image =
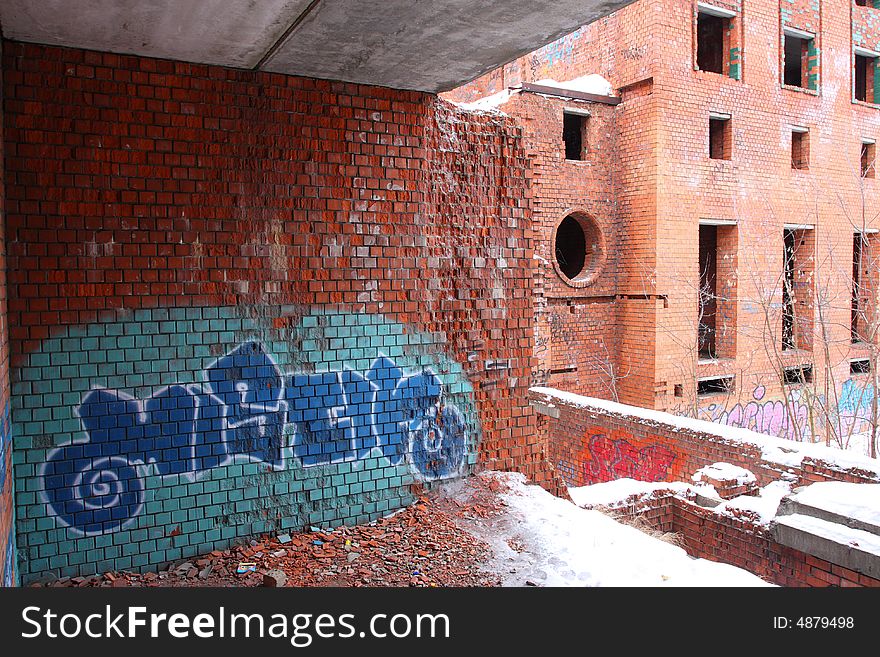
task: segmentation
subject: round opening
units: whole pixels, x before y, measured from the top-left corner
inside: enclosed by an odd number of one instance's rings
[[[555,265],[561,276],[571,284],[587,285],[593,281],[598,274],[603,257],[603,242],[601,233],[596,223],[589,216],[579,213],[574,213],[565,217],[555,231],[554,242]]]

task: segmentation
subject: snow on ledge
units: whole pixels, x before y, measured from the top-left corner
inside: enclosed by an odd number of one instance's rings
[[[485,112],[497,114],[506,115],[499,107],[507,103],[516,92],[505,88],[504,90],[471,102],[466,102],[448,101],[464,110],[474,112]]]
[[[570,80],[561,82],[548,78],[536,81],[532,84],[548,87],[577,92],[597,95],[610,96],[614,96],[612,84],[602,76],[598,74],[589,74]]]
[[[837,482],[832,481],[815,483],[797,490],[791,498],[796,502],[841,516],[858,520],[874,526],[880,526],[880,484],[873,484]]]
[[[852,469],[863,470],[880,480],[880,460],[816,443],[802,443],[758,433],[747,429],[717,424],[704,420],[678,416],[661,411],[651,410],[563,391],[547,387],[532,387],[529,393],[542,396],[541,402],[551,406],[555,403],[586,410],[590,410],[623,418],[636,418],[649,426],[662,427],[673,430],[713,435],[729,443],[753,446],[761,450],[762,457],[765,461],[793,468],[800,468],[805,458],[821,461],[834,468],[842,471]]]
[[[701,476],[720,481],[734,481],[739,485],[743,485],[753,483],[757,481],[756,477],[751,471],[736,465],[724,462],[717,462],[711,465],[702,467],[695,472],[691,480],[697,482],[701,481]]]
[[[614,97],[613,85],[600,74],[590,74],[570,80],[561,82],[548,78],[536,81],[533,84],[555,89],[571,91],[610,97]],[[477,112],[483,112],[506,115],[500,108],[510,100],[516,94],[521,90],[517,88],[507,88],[495,93],[470,102],[448,101],[452,104],[466,111]]]
[[[683,495],[694,494],[699,487],[682,482],[648,482],[636,480],[629,478],[622,478],[615,480],[577,487],[569,487],[568,491],[572,501],[579,507],[596,506],[612,506],[619,505],[634,497],[641,499],[648,497],[659,491],[668,491]],[[714,494],[714,488],[710,494]]]

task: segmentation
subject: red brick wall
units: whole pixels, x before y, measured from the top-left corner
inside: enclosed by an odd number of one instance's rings
[[[533,381],[599,396],[615,394],[614,379],[619,368],[617,313],[615,299],[618,275],[619,225],[616,200],[616,185],[612,172],[617,154],[617,138],[613,107],[603,104],[524,93],[515,95],[500,109],[521,121],[530,166],[535,234],[536,275],[539,279],[536,288],[535,333],[544,340],[536,350],[538,364]],[[589,236],[596,235],[600,253],[584,267],[583,273],[572,280],[560,274],[555,242],[556,227],[568,216],[577,216],[587,223]],[[566,108],[589,113],[584,132],[584,161],[567,160],[563,140],[563,113]]]
[[[880,10],[844,2],[839,5],[801,1],[716,2],[738,13],[726,42],[731,61],[738,57],[738,69],[719,74],[696,69],[696,1],[640,0],[455,91],[449,97],[468,101],[511,85],[548,77],[561,81],[593,73],[604,75],[624,101],[615,109],[618,161],[613,174],[617,190],[618,254],[618,299],[619,370],[638,373],[620,382],[618,397],[629,403],[735,424],[759,406],[761,415],[776,415],[776,403],[786,398],[789,420],[767,422],[773,433],[790,438],[824,440],[829,422],[808,420],[810,400],[825,397],[825,409],[861,418],[826,437],[844,445],[851,434],[863,431],[870,404],[851,402],[865,386],[865,376],[850,377],[849,359],[867,356],[868,349],[849,340],[852,231],[875,226],[870,209],[880,204],[879,178],[859,179],[860,139],[880,137],[880,112],[875,105],[853,101],[853,46],[880,49]],[[724,352],[716,362],[698,362],[696,343],[698,320],[698,226],[701,219],[737,221],[730,260],[737,267],[722,281],[729,296],[725,316]],[[799,268],[797,293],[802,349],[781,353],[782,315],[782,232],[784,224],[815,224],[813,265]],[[817,89],[797,89],[783,84],[783,27],[815,33]],[[709,113],[730,114],[730,161],[708,158]],[[791,168],[791,126],[807,128],[810,154],[809,169]],[[736,384],[728,394],[697,396],[697,378],[733,375]],[[781,367],[813,365],[813,384],[804,386],[782,384]],[[590,381],[559,380],[568,389],[599,389],[595,377]],[[588,187],[587,197],[601,187]]]
[[[13,522],[12,437],[10,423],[9,352],[7,310],[5,215],[6,211],[4,171],[0,166],[0,414],[0,483],[0,585],[10,586],[16,583],[15,558],[15,536]],[[0,71],[0,162],[3,158],[2,117],[3,94],[2,89],[2,71]]]
[[[518,131],[507,117],[468,115],[431,95],[175,62],[9,42],[4,50],[5,126],[10,342],[20,483],[16,504],[22,575],[26,581],[45,574],[72,575],[100,569],[145,568],[219,547],[261,531],[371,519],[412,500],[412,487],[477,467],[516,469],[556,489],[525,398],[532,367],[532,244],[525,156]],[[218,445],[239,457],[190,472],[182,459],[167,464],[162,453],[151,476],[113,436],[146,417],[132,408],[173,392],[183,399],[220,390],[205,382],[224,355],[246,347],[271,376],[242,385],[270,385],[263,394],[303,394],[311,385],[325,422],[312,432],[296,399],[268,412],[270,433]],[[67,512],[83,503],[68,490],[64,467],[88,467],[97,440],[102,440],[107,481],[123,480],[120,516]],[[369,437],[397,425],[395,405],[413,404],[404,384],[418,387],[425,403],[435,400],[449,451],[433,453],[411,424],[407,449],[427,449],[422,455],[395,453],[394,441]],[[354,430],[372,451],[308,452],[335,430],[350,448]],[[112,421],[110,439],[89,422],[90,412]],[[364,379],[378,362],[386,373],[369,386]],[[245,412],[230,396],[217,413]],[[367,402],[393,381],[380,407]],[[113,400],[112,404],[85,407],[88,399]],[[294,457],[280,448],[293,435]]]
[[[639,416],[639,409],[622,405],[609,409],[607,403],[594,403],[584,396],[572,400],[536,389],[530,391],[531,400],[552,407],[556,418],[539,412],[538,431],[546,439],[551,462],[569,486],[580,486],[623,478],[651,481],[689,481],[698,469],[721,461],[740,466],[753,472],[761,486],[776,480],[784,473],[793,477],[796,485],[829,480],[857,482],[880,482],[880,472],[857,466],[842,466],[833,462],[833,453],[827,461],[804,453],[796,467],[765,459],[758,445],[741,441],[753,438],[759,441],[772,439],[742,430],[743,437],[738,441],[725,434],[731,432],[704,421],[677,418],[671,415],[655,414],[650,418]]]
[[[666,533],[673,532],[683,541],[683,547],[691,556],[736,566],[749,571],[769,582],[786,587],[880,587],[880,581],[778,543],[773,537],[769,527],[752,522],[747,516],[740,518],[719,514],[674,496],[661,494],[630,506],[614,509],[615,518],[637,518],[646,521],[652,529]]]

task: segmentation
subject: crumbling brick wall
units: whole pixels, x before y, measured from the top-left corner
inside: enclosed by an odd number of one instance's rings
[[[518,131],[507,117],[468,115],[427,94],[87,51],[7,43],[3,53],[11,364],[19,566],[23,580],[115,569],[143,569],[227,545],[255,533],[369,520],[410,502],[414,488],[470,472],[478,465],[522,470],[535,481],[552,482],[530,409],[523,404],[532,368],[532,245],[525,157]]]
[[[616,394],[616,376],[619,371],[619,342],[616,298],[620,244],[615,181],[612,172],[618,153],[614,107],[599,103],[527,93],[514,94],[500,109],[518,119],[523,128],[524,142],[529,157],[533,204],[532,210],[535,235],[535,266],[541,276],[535,291],[536,301],[535,324],[537,366],[533,379],[537,383],[599,396]],[[585,225],[591,251],[580,273],[572,280],[561,275],[555,237],[557,229],[566,217],[575,217]],[[566,110],[578,112],[584,123],[582,134],[582,160],[567,159],[562,141],[563,117]]]
[[[659,493],[654,496],[631,504],[612,508],[613,515],[624,522],[637,518],[656,531],[676,534],[677,541],[691,556],[736,566],[751,572],[769,582],[786,587],[880,587],[880,580],[835,564],[779,543],[775,540],[769,527],[756,521],[747,512],[739,517],[717,513],[676,496]]]
[[[569,486],[581,486],[624,478],[646,481],[689,481],[698,469],[719,462],[731,463],[753,472],[761,486],[784,477],[797,486],[819,481],[880,482],[880,472],[870,469],[870,460],[853,456],[851,462],[846,453],[833,450],[817,455],[816,446],[801,446],[790,442],[779,457],[765,455],[764,444],[772,449],[783,447],[783,441],[740,429],[720,428],[711,423],[563,393],[542,388],[530,390],[530,398],[539,408],[538,431],[546,442],[551,462]]]

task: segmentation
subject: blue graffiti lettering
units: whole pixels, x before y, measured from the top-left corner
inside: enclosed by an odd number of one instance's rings
[[[206,367],[202,384],[167,386],[142,401],[117,390],[95,389],[85,394],[77,411],[87,439],[51,450],[41,473],[47,503],[61,523],[85,535],[121,530],[141,513],[145,497],[144,475],[175,476],[192,481],[206,471],[242,458],[267,464],[274,469],[284,469],[287,450],[306,468],[363,459],[375,450],[395,466],[407,461],[415,475],[426,481],[459,475],[466,459],[466,420],[456,406],[443,403],[443,385],[430,368],[408,375],[391,359],[380,355],[364,375],[354,370],[284,374],[259,343],[245,343]]]

